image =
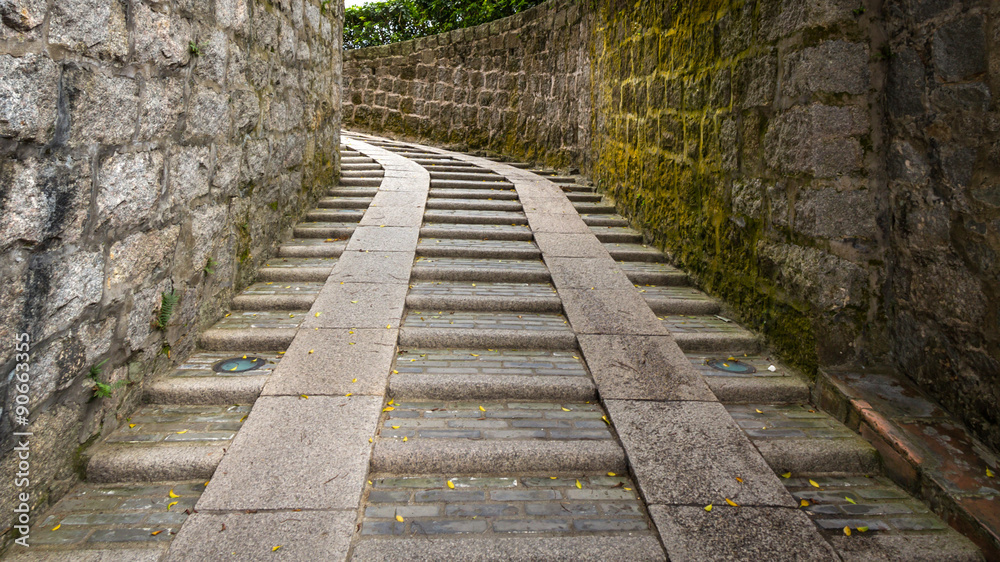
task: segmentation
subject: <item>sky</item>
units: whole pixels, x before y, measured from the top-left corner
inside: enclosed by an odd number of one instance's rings
[[[369,0],[345,0],[345,8],[349,7],[366,3]]]

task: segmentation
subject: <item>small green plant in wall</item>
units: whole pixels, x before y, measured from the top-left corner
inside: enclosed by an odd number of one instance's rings
[[[161,293],[161,304],[160,311],[155,321],[156,327],[161,330],[165,330],[173,313],[174,308],[179,300],[179,294],[178,296],[175,289],[170,291]]]
[[[93,393],[93,398],[106,398],[111,396],[115,390],[128,384],[126,380],[121,380],[111,384],[104,383],[100,379],[102,371],[102,366],[109,360],[105,359],[96,365],[92,366],[88,375],[94,384]]]
[[[215,272],[214,267],[218,265],[217,261],[209,257],[202,271],[207,275],[213,275]]]
[[[208,46],[208,42],[200,44],[194,41],[189,41],[189,49],[190,53],[194,56],[202,56],[202,50]]]

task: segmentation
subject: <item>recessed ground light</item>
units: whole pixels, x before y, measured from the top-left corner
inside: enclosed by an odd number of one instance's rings
[[[756,372],[756,368],[749,364],[736,360],[708,359],[705,362],[708,366],[716,370],[730,373],[741,374],[751,374]]]
[[[226,359],[216,362],[212,367],[213,371],[221,373],[237,373],[249,371],[257,369],[268,363],[265,359],[251,356],[244,356]]]

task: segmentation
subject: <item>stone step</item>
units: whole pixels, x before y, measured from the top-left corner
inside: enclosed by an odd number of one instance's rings
[[[460,174],[469,174],[477,176],[489,174],[493,177],[501,177],[498,175],[478,167],[473,164],[464,162],[452,161],[453,162],[438,164],[427,164],[425,167],[431,175],[432,179],[437,173]]]
[[[603,243],[617,243],[642,244],[643,240],[642,235],[629,227],[590,226],[590,231]]]
[[[350,177],[351,178],[356,178],[360,177],[365,178],[371,178],[375,177],[380,178],[384,176],[384,170],[380,168],[368,169],[350,169],[341,171],[341,177],[344,178]]]
[[[253,352],[249,351],[221,352],[198,351],[191,355],[167,376],[155,380],[143,388],[143,398],[146,403],[165,404],[221,404],[254,403],[268,377],[283,356],[276,352]],[[227,360],[233,364],[235,370],[230,367]],[[232,363],[233,359],[241,360]]]
[[[428,210],[424,215],[425,224],[430,223],[475,224],[498,224],[505,225],[509,224],[528,225],[528,220],[522,211],[492,211],[464,210]]]
[[[327,195],[331,197],[366,197],[364,198],[374,197],[378,191],[376,188],[333,188],[327,191]]]
[[[376,170],[383,171],[382,167],[376,162],[372,161],[364,163],[358,162],[342,162],[341,167],[342,171],[361,171]]]
[[[427,196],[432,199],[456,199],[479,200],[494,200],[517,201],[518,197],[517,193],[513,190],[485,189],[476,190],[470,189],[441,189],[431,188]]]
[[[622,476],[607,476],[607,470],[599,473],[521,475],[517,474],[495,474],[467,477],[444,474],[420,476],[371,475],[366,490],[359,538],[353,556],[359,559],[469,559],[487,552],[492,559],[529,560],[561,559],[573,560],[664,560],[649,516],[633,482]]]
[[[405,158],[416,160],[417,159],[423,159],[427,158],[432,159],[445,159],[452,160],[448,157],[442,156],[435,152],[397,146],[385,146],[385,148]]]
[[[415,281],[410,286],[410,290],[406,298],[406,304],[411,310],[411,314],[419,315],[421,310],[506,311],[545,312],[561,312],[562,308],[561,300],[552,285],[547,283],[520,283],[449,281]]]
[[[533,240],[532,231],[525,225],[494,225],[472,224],[430,223],[425,220],[424,226],[420,230],[420,236],[424,238],[454,238],[529,241]]]
[[[616,212],[616,210],[614,206],[603,203],[587,202],[573,202],[572,204],[580,214],[612,214]]]
[[[346,247],[347,242],[343,240],[311,238],[294,238],[280,245],[278,251],[278,256],[282,258],[288,257],[289,258],[335,258],[340,256]]]
[[[602,197],[600,194],[584,192],[576,192],[573,191],[566,193],[566,197],[572,202],[591,202],[596,203],[602,201]]]
[[[322,222],[335,222],[347,224],[352,223],[357,224],[363,217],[365,209],[312,209],[306,213],[304,220]]]
[[[598,193],[592,186],[586,185],[577,184],[560,184],[559,186],[564,192],[569,193],[579,192],[594,193]]]
[[[518,162],[503,161],[504,163],[513,167],[526,170],[530,169],[532,165],[530,163]]]
[[[354,232],[357,225],[355,222],[350,224],[307,221],[298,223],[293,230],[293,235],[297,238],[316,238],[340,240],[344,240],[349,239]]]
[[[613,226],[624,227],[629,226],[629,222],[617,215],[599,214],[593,214],[581,211],[580,215],[585,224],[589,226]]]
[[[376,187],[380,186],[382,182],[382,177],[340,177],[339,185],[343,186]]]
[[[30,552],[20,555],[9,552],[5,559],[26,561],[53,560],[157,560],[161,558],[173,537],[190,514],[205,488],[205,479],[140,484],[79,484],[58,501],[30,531]]]
[[[428,257],[420,256],[415,260],[411,273],[411,280],[522,282],[550,282],[551,278],[545,265],[541,260],[510,260],[457,258],[451,257]]]
[[[342,165],[349,164],[357,164],[361,163],[366,164],[376,162],[372,158],[365,156],[342,156],[341,161]]]
[[[658,315],[672,314],[677,315],[713,315],[719,313],[721,308],[719,302],[700,291],[694,288],[683,286],[668,286],[636,285],[637,289],[644,298],[651,309]]]
[[[295,282],[279,283],[269,281],[254,283],[233,299],[232,309],[241,311],[254,310],[309,310],[323,286],[323,283],[311,282]]]
[[[620,243],[604,243],[604,246],[616,261],[632,261],[655,262],[661,262],[665,261],[665,256],[658,250],[650,246],[642,244]]]
[[[431,210],[469,210],[492,211],[522,211],[522,207],[520,203],[515,201],[499,201],[477,200],[455,199],[436,199],[428,199],[426,203],[426,209]]]
[[[412,326],[400,329],[398,345],[409,347],[439,347],[448,348],[461,347],[508,348],[518,349],[527,348],[541,348],[553,350],[575,350],[577,346],[576,336],[570,330],[539,330],[535,331],[501,328],[480,328],[428,327]]]
[[[478,167],[471,163],[460,161],[445,157],[416,157],[410,159],[414,162],[430,169],[434,166],[441,166],[443,167],[437,169],[454,168],[474,169]]]
[[[455,180],[435,179],[431,178],[430,187],[432,191],[437,190],[447,191],[452,190],[460,192],[464,191],[475,192],[482,190],[498,191],[507,190],[513,190],[514,187],[512,183],[505,181],[471,180]]]
[[[317,206],[321,208],[346,209],[367,209],[371,203],[372,198],[368,197],[323,197],[317,202]]]
[[[981,561],[982,555],[974,544],[929,510],[924,503],[912,497],[885,477],[843,476],[804,473],[780,479],[799,505],[804,501],[808,504],[801,508],[817,526],[822,534],[845,560],[970,561]],[[845,526],[851,530],[850,537],[844,533]]]
[[[835,473],[873,475],[881,473],[881,465],[878,453],[870,443],[835,419],[810,405],[746,404],[727,404],[726,409],[747,435],[775,473]]]
[[[810,402],[810,389],[808,383],[778,361],[766,356],[756,355],[722,353],[709,355],[702,353],[685,353],[693,366],[702,374],[707,384],[719,400],[724,403],[741,403],[798,404]]]
[[[273,258],[266,262],[258,272],[258,279],[262,281],[282,282],[295,281],[305,281],[322,282],[326,280],[337,262],[337,258]]]
[[[380,423],[371,462],[371,471],[404,474],[450,473],[456,475],[482,473],[485,466],[493,473],[515,472],[594,472],[603,470],[625,472],[624,453],[603,418],[607,416],[598,404],[497,401],[467,401],[461,402],[404,400],[388,406]]]
[[[87,480],[92,483],[147,482],[170,480],[209,479],[250,410],[250,405],[223,406],[213,405],[146,405],[135,412],[99,446],[93,452],[86,464]]]
[[[595,387],[577,352],[571,351],[492,349],[453,349],[409,348],[400,350],[395,360],[389,383],[390,396],[412,399],[459,400],[536,400],[582,402],[595,400]]]
[[[444,180],[491,181],[500,181],[504,179],[503,176],[491,171],[480,169],[474,169],[468,170],[463,167],[460,171],[442,170],[438,167],[434,167],[429,169],[431,180]]]
[[[668,329],[681,349],[686,352],[721,352],[733,355],[741,355],[745,353],[754,353],[760,349],[760,343],[757,336],[731,321],[727,322],[715,316],[662,315],[661,319],[664,327]]]
[[[627,261],[618,264],[632,283],[640,285],[669,286],[681,286],[690,284],[690,280],[687,274],[668,264],[661,262],[633,262]]]
[[[521,241],[437,238],[423,238],[418,241],[417,255],[427,257],[454,257],[477,258],[510,259],[537,259],[541,257],[541,253],[533,242]]]
[[[307,312],[285,311],[245,311],[231,313],[200,335],[199,344],[201,348],[211,351],[242,349],[253,351],[280,350],[286,349],[295,335],[299,326],[306,316]]]

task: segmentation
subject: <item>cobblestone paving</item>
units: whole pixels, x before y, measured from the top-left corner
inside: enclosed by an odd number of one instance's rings
[[[458,311],[408,311],[403,320],[403,327],[451,328],[460,329],[499,329],[541,331],[569,331],[570,327],[564,316],[560,314],[550,313],[480,312]]]
[[[467,402],[419,401],[403,401],[394,402],[394,410],[384,413],[379,434],[382,438],[415,440],[420,439],[527,440],[604,440],[614,438],[605,419],[606,413],[596,404],[566,404],[538,402],[471,401]]]
[[[146,444],[162,442],[170,443],[209,442],[227,441],[232,439],[241,426],[250,410],[250,405],[217,406],[209,405],[146,405],[126,419],[124,423],[107,438],[108,443],[141,443]]]
[[[457,296],[494,297],[499,299],[513,297],[551,297],[557,294],[556,289],[549,283],[501,283],[450,281],[415,281],[410,286],[410,295]]]
[[[253,284],[243,291],[240,295],[317,295],[325,284],[321,282],[260,282]]]
[[[372,478],[365,491],[367,500],[360,533],[364,537],[393,535],[398,536],[426,535],[479,534],[505,535],[520,534],[546,535],[595,534],[618,532],[651,533],[649,519],[631,481],[624,477],[604,475],[554,476],[541,475],[520,477],[453,477],[441,476],[398,478]]]
[[[589,376],[579,355],[575,352],[542,350],[480,349],[449,349],[437,348],[431,349],[411,348],[400,350],[397,354],[393,370],[401,374],[480,374],[486,376],[494,375]]]
[[[294,329],[298,327],[308,314],[304,312],[256,311],[233,311],[213,326],[213,329],[236,330],[260,328],[275,329],[283,328],[288,329]]]
[[[201,351],[193,354],[183,361],[171,375],[173,377],[196,377],[213,376],[232,377],[270,375],[284,354],[277,352],[205,351]],[[216,363],[223,360],[242,356],[262,358],[268,362],[258,368],[240,372],[214,371],[212,367]]]
[[[160,543],[169,541],[192,511],[207,482],[203,481],[182,482],[141,485],[79,485],[55,505],[40,524],[31,530],[31,544],[36,547],[73,547],[82,549],[125,546],[121,543]]]
[[[332,270],[339,258],[333,257],[301,257],[297,258],[293,257],[291,258],[273,258],[267,261],[264,265],[265,268],[282,269],[313,268],[328,268]]]
[[[727,404],[726,409],[734,419],[752,439],[820,439],[857,438],[856,434],[834,418],[810,405],[733,404]]]
[[[828,535],[844,535],[844,527],[849,528],[854,533],[889,534],[902,534],[946,531],[950,528],[923,503],[913,498],[885,477],[806,475],[795,475],[781,480],[802,507],[804,501],[808,504],[801,508],[814,520],[821,531]]]

